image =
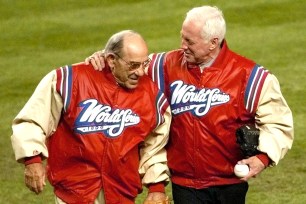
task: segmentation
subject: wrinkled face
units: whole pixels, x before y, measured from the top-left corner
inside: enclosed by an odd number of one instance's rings
[[[113,73],[115,77],[118,84],[129,89],[133,89],[137,87],[139,80],[144,74],[144,68],[149,65],[150,60],[149,60],[147,55],[141,55],[143,56],[126,57],[128,56],[120,57],[119,57],[115,60],[117,60],[116,65],[113,71]]]
[[[201,35],[201,26],[198,24],[194,23],[190,21],[184,21],[182,26],[181,33],[181,47],[184,51],[184,55],[186,59],[187,62],[199,64],[208,62],[211,58],[210,56],[212,44],[214,42],[207,40],[203,39]]]
[[[149,65],[148,51],[146,43],[142,39],[134,38],[125,39],[124,41],[129,43],[124,43],[124,47],[121,56],[117,54],[114,54],[112,62],[112,72],[118,84],[129,89],[133,89],[137,87],[139,80],[144,74],[144,68]]]

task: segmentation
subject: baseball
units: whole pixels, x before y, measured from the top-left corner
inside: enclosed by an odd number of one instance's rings
[[[236,176],[241,178],[246,176],[249,172],[249,168],[248,165],[244,164],[236,164],[234,168],[234,172]]]

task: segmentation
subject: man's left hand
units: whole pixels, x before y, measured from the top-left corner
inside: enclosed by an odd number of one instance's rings
[[[252,156],[252,157],[245,159],[242,160],[237,163],[240,164],[244,164],[248,165],[250,170],[247,176],[246,176],[240,179],[246,181],[251,178],[254,177],[254,178],[262,172],[265,168],[265,166],[260,159],[255,156]]]
[[[165,193],[159,192],[151,192],[153,193],[149,193],[146,199],[143,204],[169,204],[171,203],[169,199],[166,195]]]

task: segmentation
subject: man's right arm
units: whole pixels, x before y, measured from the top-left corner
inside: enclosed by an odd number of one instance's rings
[[[42,159],[49,156],[45,143],[46,137],[50,136],[55,131],[61,114],[62,106],[63,108],[62,99],[56,91],[56,72],[52,71],[42,79],[31,97],[26,104],[13,121],[12,127],[13,131],[13,135],[11,136],[11,140],[15,155],[17,161],[25,164],[25,169],[24,174],[25,184],[29,189],[37,194],[41,193],[46,184],[45,181],[46,177],[45,173],[45,169],[42,163]]]
[[[12,145],[15,153],[15,157],[17,161],[23,163],[25,158],[29,158],[35,156],[40,155],[43,157],[48,157],[48,152],[45,143],[46,138],[54,132],[57,126],[60,117],[61,111],[63,106],[61,97],[56,91],[56,72],[52,71],[41,80],[34,92],[26,104],[13,121],[12,127],[13,133],[11,137]]]

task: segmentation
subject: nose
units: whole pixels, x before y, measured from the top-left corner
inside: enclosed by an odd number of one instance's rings
[[[138,69],[136,69],[135,73],[137,76],[141,76],[140,77],[144,75],[144,67],[142,64]]]
[[[181,39],[181,48],[185,50],[188,49],[187,43],[186,43],[184,39]]]

